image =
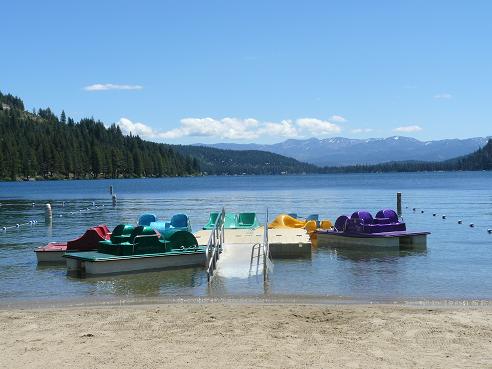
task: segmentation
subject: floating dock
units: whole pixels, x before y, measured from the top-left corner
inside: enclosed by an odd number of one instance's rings
[[[293,228],[285,228],[283,229],[268,229],[268,240],[271,258],[290,258],[311,256],[311,240],[306,230]],[[249,252],[254,245],[263,243],[264,239],[264,225],[254,229],[224,229],[224,248],[231,247],[235,245],[249,245]],[[199,244],[206,244],[210,237],[212,230],[200,230],[194,234]]]

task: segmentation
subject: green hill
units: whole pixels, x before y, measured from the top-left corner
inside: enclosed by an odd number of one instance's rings
[[[243,151],[218,149],[202,146],[177,145],[172,147],[183,155],[192,157],[198,160],[201,170],[209,174],[220,175],[224,174],[229,175],[254,174],[288,174],[311,173],[322,173],[322,168],[309,164],[300,162],[292,158],[268,152],[256,150],[247,150]]]
[[[192,146],[170,145],[145,141],[136,136],[124,136],[118,126],[114,125],[107,127],[101,122],[88,117],[77,122],[63,113],[58,118],[49,108],[31,112],[24,111],[24,102],[16,96],[0,94],[0,180],[36,179],[105,178],[156,177],[169,176],[179,176],[199,174],[271,174],[320,172],[321,168],[273,153],[258,151],[234,151]]]
[[[168,145],[144,141],[137,137],[123,135],[119,128],[113,125],[108,128],[101,122],[90,118],[81,120],[77,123],[63,112],[60,117],[55,116],[49,108],[30,113],[25,111],[22,100],[11,95],[0,94],[0,179],[24,179],[99,178],[180,176],[198,174],[200,169],[197,161],[179,154]]]

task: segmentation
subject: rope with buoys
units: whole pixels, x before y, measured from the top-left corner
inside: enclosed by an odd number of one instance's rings
[[[477,225],[474,223],[469,223],[469,228],[484,228],[486,229],[487,233],[492,234],[492,228],[486,228],[488,226],[482,225]],[[418,213],[417,210],[420,210],[419,214],[423,214],[426,212],[422,209],[419,209],[415,207],[413,208],[412,209],[413,213],[416,214]],[[442,220],[444,220],[448,219],[448,216],[444,214],[442,214],[441,217]],[[458,218],[457,223],[458,224],[462,225],[463,224],[463,220]],[[434,217],[436,217],[439,215],[436,213],[432,213],[433,218]],[[408,205],[404,208],[408,209]]]

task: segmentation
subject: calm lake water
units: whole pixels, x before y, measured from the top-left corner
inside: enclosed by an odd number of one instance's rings
[[[37,219],[38,224],[0,232],[0,304],[22,301],[48,301],[96,299],[154,298],[183,296],[204,297],[297,295],[367,300],[406,299],[447,299],[492,300],[492,235],[486,232],[492,225],[492,172],[461,172],[454,173],[361,174],[291,176],[256,176],[42,182],[0,183],[0,228]],[[274,260],[274,271],[265,289],[262,278],[219,278],[209,287],[204,269],[199,268],[82,279],[66,277],[64,267],[50,266],[38,267],[33,249],[50,241],[63,241],[77,237],[88,227],[105,222],[111,228],[120,223],[134,223],[140,213],[154,212],[163,220],[178,212],[189,213],[194,230],[200,229],[207,221],[209,212],[218,210],[223,206],[228,211],[256,211],[263,222],[267,208],[272,216],[282,212],[295,212],[301,215],[315,213],[334,221],[338,215],[363,208],[375,212],[381,208],[395,207],[396,191],[403,192],[403,215],[409,230],[430,230],[427,251],[352,251],[322,247],[314,248],[311,259]],[[44,205],[47,201],[52,204],[54,216],[52,226],[44,224]],[[108,189],[112,183],[119,203],[113,209]],[[457,224],[458,219],[464,220],[462,225]]]

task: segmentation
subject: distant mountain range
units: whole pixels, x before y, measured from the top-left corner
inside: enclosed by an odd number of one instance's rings
[[[458,157],[469,154],[486,145],[490,137],[481,137],[465,139],[450,139],[430,141],[421,141],[413,138],[401,136],[394,136],[387,138],[353,139],[338,137],[323,139],[312,138],[304,140],[290,139],[283,142],[269,145],[253,144],[220,143],[214,144],[195,144],[195,146],[204,146],[228,150],[257,150],[270,152],[294,158],[299,161],[314,164],[320,166],[346,166],[364,164],[368,165],[396,161],[423,161],[436,162]]]

